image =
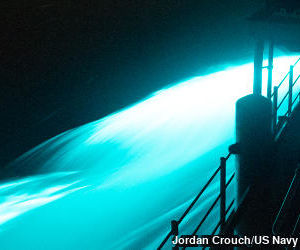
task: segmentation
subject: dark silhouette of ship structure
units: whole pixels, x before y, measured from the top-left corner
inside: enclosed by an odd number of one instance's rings
[[[300,75],[294,74],[294,69],[300,66],[300,58],[294,62],[280,83],[273,83],[272,77],[273,71],[273,52],[275,46],[283,46],[290,51],[300,51],[300,1],[266,1],[265,8],[259,11],[249,18],[254,27],[253,32],[256,41],[254,57],[254,71],[253,94],[244,97],[236,101],[236,144],[230,146],[228,155],[220,158],[220,165],[184,212],[180,218],[175,218],[171,222],[170,230],[157,249],[166,249],[172,245],[173,249],[185,248],[184,246],[169,244],[175,237],[181,235],[180,226],[194,206],[200,205],[196,203],[215,178],[219,183],[219,191],[215,200],[204,213],[199,215],[199,222],[190,235],[197,235],[213,209],[219,209],[219,215],[216,221],[211,235],[233,235],[237,237],[259,235],[298,237],[300,233],[300,100]],[[233,154],[236,159],[236,171],[230,177],[226,173],[226,162]],[[268,70],[267,96],[262,96],[262,71],[264,67]],[[235,178],[236,184],[236,194],[233,200],[228,200],[227,188]],[[267,47],[268,57],[268,65],[263,67],[264,53],[265,47]],[[281,246],[281,249],[291,249],[291,246]],[[248,247],[258,248],[258,246],[248,245]],[[279,91],[284,94],[279,96]],[[296,248],[300,248],[299,242]],[[273,245],[268,248],[274,249]]]

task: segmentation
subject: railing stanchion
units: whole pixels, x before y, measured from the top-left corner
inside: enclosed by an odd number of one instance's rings
[[[289,117],[292,111],[292,105],[293,101],[292,99],[293,79],[293,67],[291,64],[290,68],[289,77],[289,90],[288,94],[289,92],[288,97],[288,115]]]
[[[256,44],[255,50],[254,61],[254,75],[253,90],[253,94],[256,95],[261,95],[262,93],[262,73],[264,46],[264,41],[261,39],[259,39]]]
[[[204,216],[194,231],[192,235],[196,235],[200,227],[201,227],[217,204],[220,200],[220,220],[217,225],[216,230],[220,227],[220,232],[225,230],[226,219],[226,215],[233,205],[234,201],[231,202],[231,203],[226,210],[226,190],[228,186],[232,181],[235,175],[234,172],[226,183],[226,162],[232,154],[237,154],[239,150],[238,144],[234,144],[229,147],[229,152],[227,156],[220,158],[220,165],[215,171],[208,181],[194,199],[178,220],[171,220],[171,229],[162,241],[157,249],[160,250],[163,248],[170,238],[172,238],[172,242],[179,234],[179,225],[190,211],[209,185],[215,178],[220,171],[220,192],[217,197]],[[179,245],[173,245],[172,248],[174,250],[179,250]],[[184,250],[185,247],[181,248]]]
[[[274,135],[276,135],[277,121],[277,110],[278,94],[278,87],[276,86],[274,86],[274,90],[273,94],[274,92],[273,99],[273,122],[272,120],[273,127],[273,131]]]
[[[267,94],[267,98],[270,99],[271,99],[272,85],[272,79],[273,63],[273,54],[274,46],[273,41],[270,41],[269,44],[269,48],[268,65],[268,77]]]
[[[222,157],[220,159],[220,232],[224,232],[223,231],[225,227],[226,215],[226,158]]]
[[[176,236],[178,236],[179,232],[178,227],[178,222],[176,220],[172,220],[171,223],[171,232],[173,236],[174,239]],[[179,250],[179,246],[177,245],[176,245],[171,248],[174,250]]]

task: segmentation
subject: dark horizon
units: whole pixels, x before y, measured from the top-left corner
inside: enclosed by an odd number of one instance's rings
[[[90,1],[86,3],[66,1],[34,1],[24,3],[17,1],[1,4],[4,20],[1,25],[2,34],[1,39],[2,74],[1,109],[2,118],[1,135],[2,152],[0,164],[4,164],[45,140],[66,130],[97,119],[127,106],[168,85],[193,76],[203,74],[222,64],[233,64],[253,57],[253,42],[247,18],[264,5],[261,1],[229,1],[225,2],[217,1],[188,1],[167,1],[163,3],[152,1],[145,3],[141,1]]]

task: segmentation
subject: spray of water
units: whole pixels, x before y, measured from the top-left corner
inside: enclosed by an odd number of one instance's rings
[[[153,94],[144,100],[116,113],[99,120],[68,131],[40,145],[23,155],[7,166],[8,170],[31,172],[32,176],[3,182],[0,186],[0,226],[1,249],[139,249],[144,248],[155,249],[169,229],[169,220],[178,218],[189,202],[200,189],[218,165],[219,157],[226,154],[228,145],[234,142],[234,126],[235,102],[239,98],[252,92],[253,64],[245,64],[240,66],[231,67],[205,76],[196,77],[171,86]],[[199,206],[188,217],[189,224],[183,224],[182,228],[183,232],[190,233],[199,212],[203,211],[213,199],[218,183],[214,183],[207,191]],[[275,60],[274,82],[279,82],[294,61],[296,57],[280,57]],[[215,220],[216,213],[212,213],[211,217],[201,233],[208,233],[211,229],[210,222]],[[228,174],[233,171],[233,162],[230,161]]]

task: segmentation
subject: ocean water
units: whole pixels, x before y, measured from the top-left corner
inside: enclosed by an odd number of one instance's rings
[[[6,166],[7,171],[31,173],[26,177],[11,179],[0,184],[0,235],[1,249],[27,249],[33,250],[48,249],[156,249],[170,228],[170,221],[179,217],[219,165],[219,158],[227,154],[229,145],[235,142],[234,128],[235,114],[235,103],[239,98],[251,93],[253,78],[253,64],[246,63],[242,65],[223,66],[222,70],[207,75],[196,77],[171,85],[124,109],[98,120],[65,132],[39,145]],[[218,187],[218,176],[180,226],[180,233],[191,233],[208,207],[214,201]],[[275,58],[273,82],[279,83],[289,69],[289,65],[297,61],[297,56]],[[217,221],[219,212],[217,206],[199,232],[199,234],[209,234]],[[234,172],[234,157],[228,161],[228,176]],[[228,204],[234,197],[234,182],[228,189]],[[283,84],[281,97],[287,88],[287,82]],[[263,79],[265,84],[267,72],[264,71]],[[262,89],[266,92],[266,83]]]

